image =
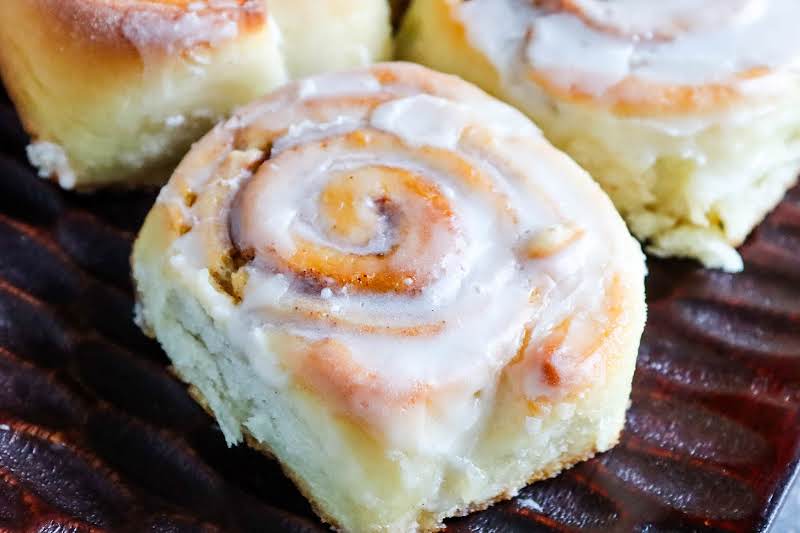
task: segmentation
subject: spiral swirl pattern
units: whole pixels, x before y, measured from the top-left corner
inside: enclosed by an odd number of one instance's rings
[[[797,3],[790,0],[723,0],[699,3],[686,0],[668,2],[580,0],[476,0],[454,3],[455,17],[463,21],[470,39],[489,56],[505,78],[518,78],[517,83],[534,83],[556,97],[570,101],[600,103],[619,113],[639,116],[722,111],[750,97],[769,98],[787,86],[786,74],[793,71],[800,51],[800,42],[791,22],[800,13]]]
[[[605,33],[611,33],[630,38],[642,39],[673,40],[688,33],[710,30],[721,25],[727,25],[761,13],[766,4],[765,0],[714,0],[703,2],[702,8],[698,10],[698,3],[691,0],[679,0],[661,4],[655,9],[653,3],[636,0],[618,0],[610,2],[606,0],[535,0],[534,3],[553,11],[573,14],[578,17],[587,25]]]
[[[533,401],[575,394],[603,382],[605,368],[615,360],[619,333],[631,327],[631,310],[641,308],[643,267],[640,252],[608,200],[582,170],[544,141],[534,126],[520,114],[461,81],[413,65],[389,64],[362,71],[313,78],[290,86],[242,110],[197,144],[160,195],[155,212],[167,213],[174,240],[168,249],[169,265],[184,282],[208,276],[209,309],[234,326],[236,342],[252,342],[242,328],[267,336],[269,364],[357,420],[395,438],[421,438],[424,412],[436,412],[460,428],[477,410],[473,396],[494,388],[501,374],[508,374],[519,395]],[[446,442],[449,436],[429,434],[431,442]]]

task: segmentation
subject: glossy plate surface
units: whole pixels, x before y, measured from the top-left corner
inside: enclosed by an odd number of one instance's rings
[[[131,321],[133,303],[127,258],[136,231],[153,200],[153,193],[104,193],[90,196],[65,193],[36,177],[24,161],[25,136],[8,101],[0,95],[0,532],[79,533],[101,531],[204,532],[324,531],[307,504],[273,462],[243,447],[228,450],[217,428],[167,370],[167,359],[156,344],[141,335]],[[703,270],[684,262],[651,261],[649,283],[650,318],[641,350],[626,433],[619,447],[552,480],[528,487],[514,500],[449,524],[450,532],[585,532],[762,531],[770,523],[800,457],[800,191],[797,187],[742,248],[747,272],[735,275]]]

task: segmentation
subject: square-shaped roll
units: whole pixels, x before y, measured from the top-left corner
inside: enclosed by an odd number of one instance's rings
[[[277,458],[323,519],[344,532],[409,532],[438,530],[445,518],[481,509],[614,445],[622,428],[645,314],[643,255],[606,195],[577,164],[551,146],[523,115],[461,80],[409,64],[384,64],[365,70],[304,79],[240,110],[195,145],[161,193],[136,242],[133,260],[140,324],[158,339],[197,399],[215,415],[230,444],[243,441]]]
[[[107,185],[163,184],[191,144],[234,108],[269,91],[292,78],[330,69],[360,66],[386,57],[390,47],[389,7],[387,0],[338,0],[330,2],[303,0],[3,0],[0,4],[0,73],[33,141],[27,153],[43,177],[53,177],[65,188],[92,189]]]
[[[610,2],[599,0],[414,0],[398,39],[399,56],[466,78],[514,105],[533,118],[552,142],[572,156],[601,184],[637,235],[654,255],[698,258],[705,266],[734,271],[744,268],[736,248],[796,181],[800,163],[800,41],[796,27],[800,6],[796,0],[738,0]]]

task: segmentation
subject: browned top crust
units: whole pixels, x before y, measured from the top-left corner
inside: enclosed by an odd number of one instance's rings
[[[113,47],[134,47],[140,51],[180,51],[199,45],[212,44],[232,39],[243,33],[247,33],[262,29],[267,19],[266,1],[262,0],[35,0],[40,10],[59,22],[73,38]]]

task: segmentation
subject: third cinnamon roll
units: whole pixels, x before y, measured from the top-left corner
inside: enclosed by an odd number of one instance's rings
[[[631,0],[415,0],[400,35],[400,56],[463,76],[522,109],[540,125],[549,139],[583,165],[611,196],[632,230],[657,255],[694,257],[708,266],[741,271],[742,261],[735,249],[794,182],[800,165],[800,79],[797,68],[800,61],[800,37],[794,26],[800,7],[794,0],[635,1]]]

